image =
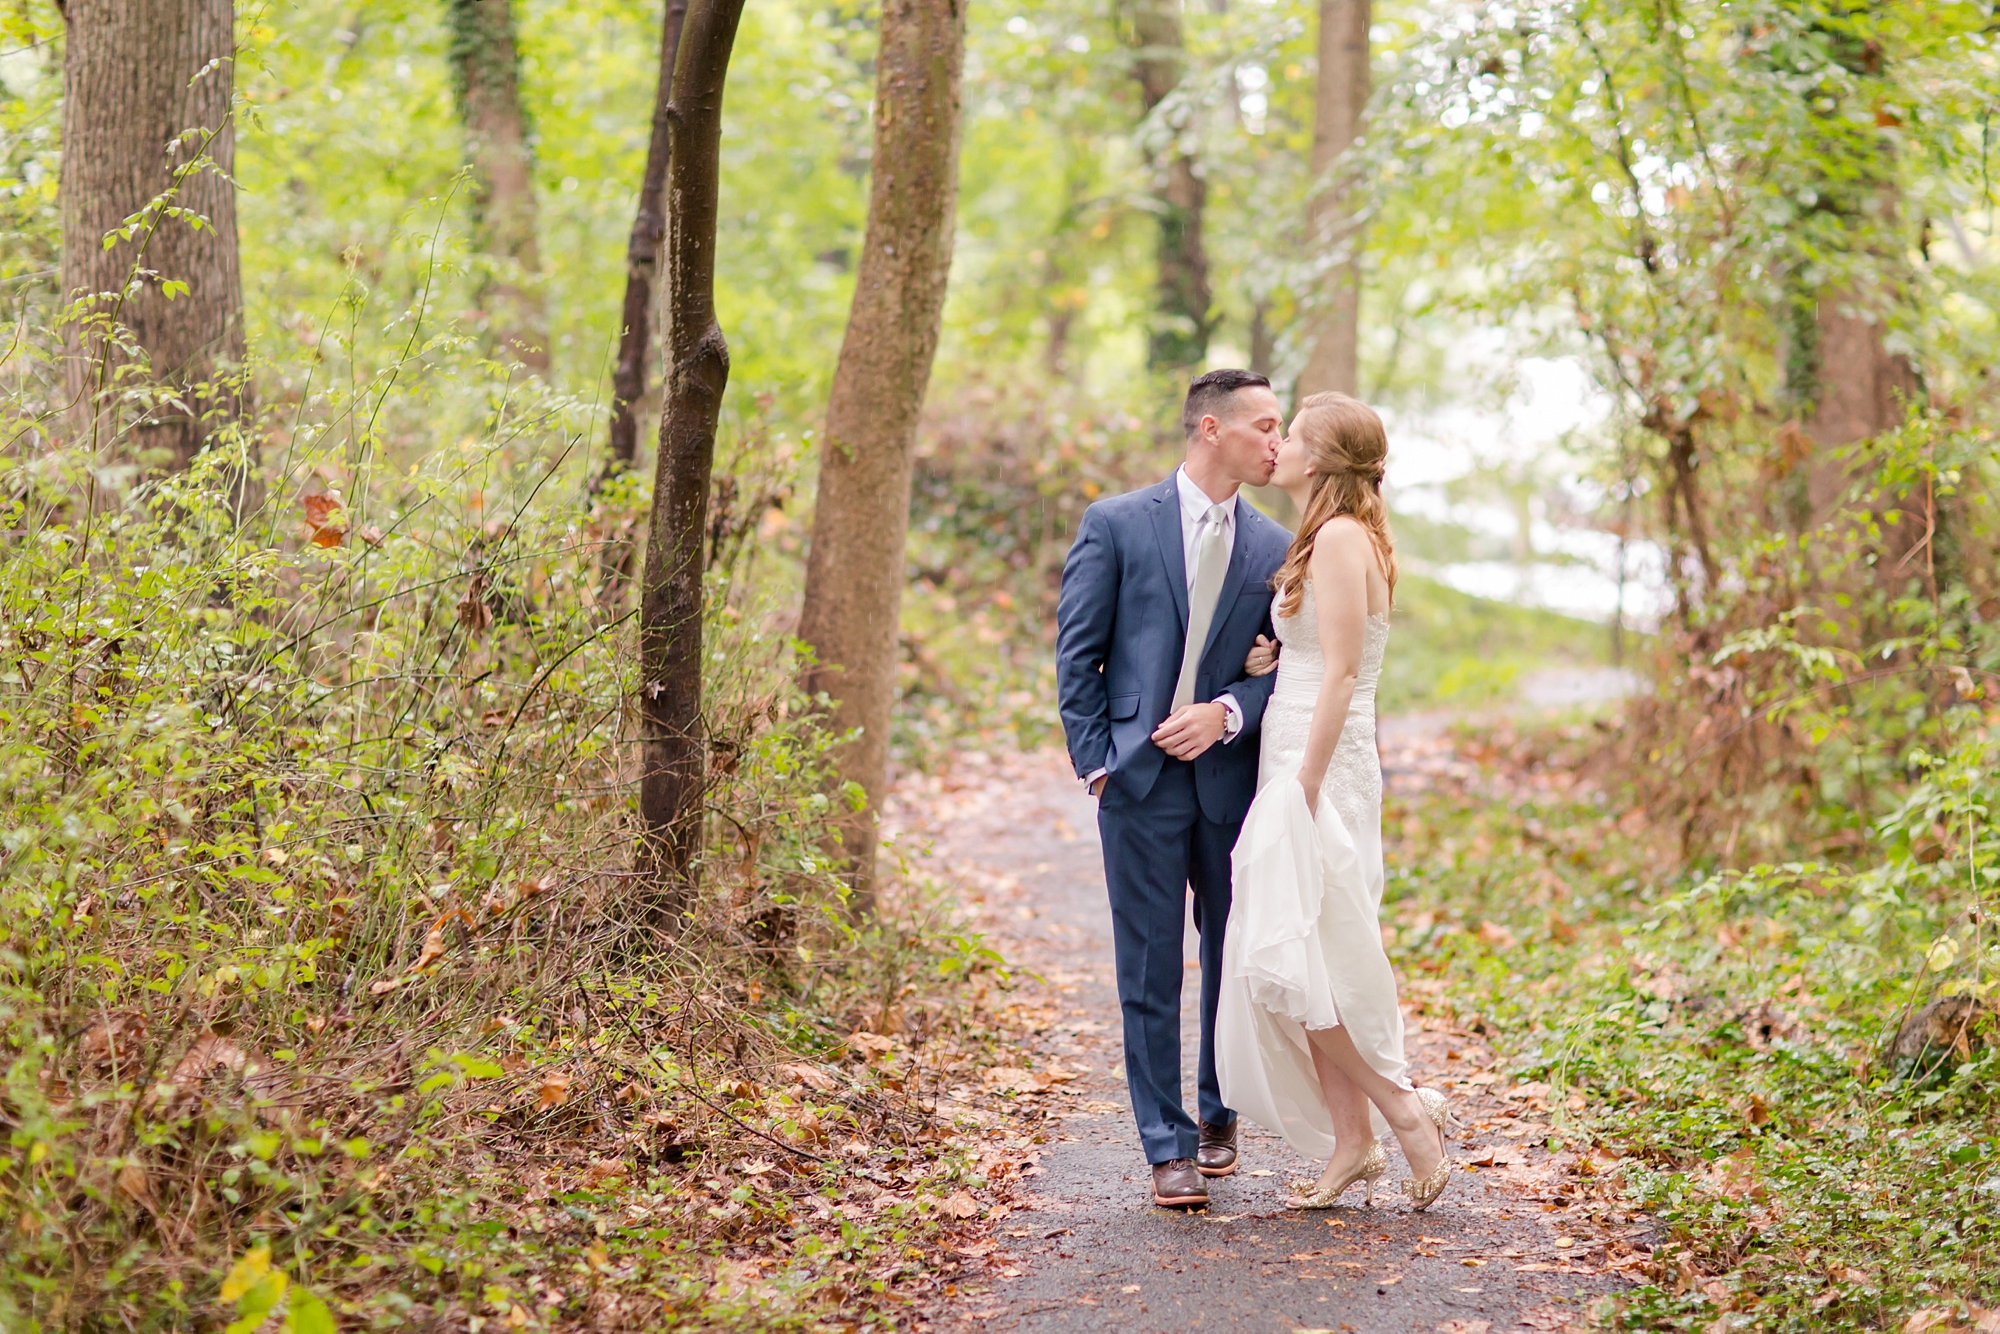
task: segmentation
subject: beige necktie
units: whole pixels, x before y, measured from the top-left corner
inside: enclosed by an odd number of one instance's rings
[[[1202,520],[1202,527],[1196,538],[1194,581],[1189,595],[1189,621],[1183,659],[1172,703],[1172,710],[1177,710],[1193,702],[1198,668],[1226,573],[1230,553],[1224,540],[1224,523],[1227,512],[1222,505],[1212,505]]]

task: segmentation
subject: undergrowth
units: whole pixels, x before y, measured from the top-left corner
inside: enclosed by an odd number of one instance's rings
[[[1645,1284],[1599,1311],[1613,1329],[1788,1330],[1946,1326],[1999,1303],[2000,1027],[1991,1002],[2000,953],[1985,917],[1988,881],[2000,859],[1989,821],[2000,757],[2000,709],[1968,697],[1937,720],[1944,753],[1911,756],[1916,777],[1871,826],[1864,854],[1845,863],[1799,862],[1724,869],[1678,863],[1679,826],[1630,803],[1630,785],[1590,780],[1580,759],[1605,744],[1598,728],[1467,738],[1462,749],[1482,759],[1480,775],[1393,798],[1386,815],[1393,953],[1406,976],[1433,979],[1460,1023],[1490,1034],[1519,1078],[1547,1082],[1554,1143],[1582,1156],[1585,1205],[1609,1218],[1642,1208],[1656,1224]]]
[[[1006,975],[938,887],[899,881],[876,918],[857,925],[825,860],[830,738],[797,690],[779,606],[787,579],[761,562],[755,533],[791,489],[798,449],[756,420],[736,422],[720,462],[707,623],[708,834],[701,896],[690,927],[669,939],[630,920],[634,695],[629,606],[603,557],[645,511],[644,487],[596,477],[586,458],[594,413],[488,362],[417,308],[392,317],[407,335],[393,363],[369,368],[331,331],[313,362],[263,379],[303,388],[217,430],[191,469],[163,474],[142,453],[146,422],[174,405],[124,386],[94,432],[66,415],[49,338],[10,353],[0,485],[0,928],[0,1327],[31,1330],[330,1328],[775,1328],[884,1320],[929,1282],[925,1260],[951,1229],[981,1212],[985,1175],[967,1137],[993,1116],[939,1100],[943,1081],[996,1044],[986,1001]]]

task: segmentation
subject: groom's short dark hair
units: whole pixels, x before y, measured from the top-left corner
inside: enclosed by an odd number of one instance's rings
[[[1198,377],[1190,384],[1184,404],[1182,418],[1184,437],[1193,438],[1204,415],[1219,415],[1218,408],[1237,391],[1253,387],[1270,387],[1270,381],[1265,375],[1249,370],[1229,368],[1210,371]]]

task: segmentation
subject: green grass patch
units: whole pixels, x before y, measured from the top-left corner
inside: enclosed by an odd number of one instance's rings
[[[1452,707],[1478,707],[1512,700],[1521,676],[1548,667],[1601,667],[1609,662],[1611,640],[1609,627],[1542,609],[1524,607],[1469,595],[1420,575],[1404,575],[1398,582],[1388,667],[1384,673],[1377,706],[1385,713]]]

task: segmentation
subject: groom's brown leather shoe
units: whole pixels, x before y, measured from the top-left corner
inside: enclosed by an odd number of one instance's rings
[[[1205,1177],[1222,1177],[1232,1174],[1238,1167],[1237,1139],[1240,1117],[1225,1128],[1217,1128],[1204,1121],[1198,1122],[1199,1144],[1195,1160],[1198,1171]]]
[[[1208,1202],[1207,1186],[1192,1159],[1181,1158],[1154,1165],[1152,1169],[1153,1187],[1153,1200],[1156,1205],[1171,1207],[1205,1207]]]

